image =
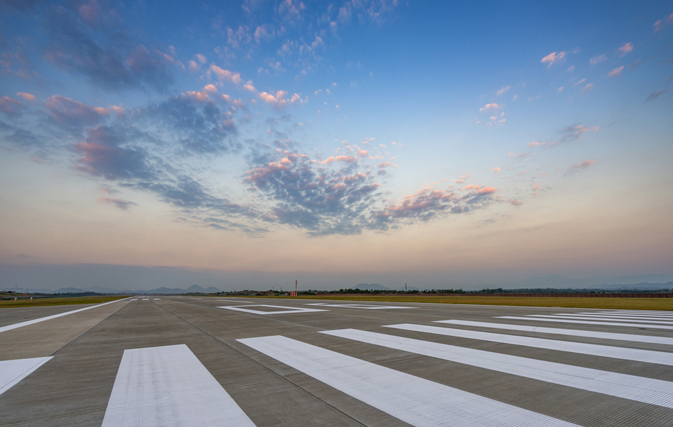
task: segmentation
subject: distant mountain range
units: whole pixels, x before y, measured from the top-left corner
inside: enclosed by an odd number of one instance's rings
[[[383,286],[379,284],[358,284],[358,285],[354,287],[354,289],[363,290],[382,290],[380,291],[393,290],[404,291],[405,289],[406,288],[402,287],[398,289],[391,289],[387,287]],[[415,290],[425,290],[423,289],[411,286],[407,286],[406,290],[410,291]]]
[[[572,289],[603,289],[610,290],[626,288],[647,289],[657,289],[670,288],[669,283],[673,282],[673,274],[653,274],[625,276],[608,275],[579,278],[551,275],[532,277],[520,280],[513,275],[499,279],[490,280],[444,272],[430,272],[328,273],[297,272],[289,273],[246,271],[201,270],[178,267],[152,267],[92,264],[58,265],[40,264],[10,265],[0,264],[0,290],[8,290],[51,293],[55,292],[144,293],[173,293],[230,291],[245,290],[294,289],[295,280],[299,280],[299,290],[335,290],[349,288],[381,290],[404,290],[404,282],[408,283],[407,290],[446,289],[480,290],[485,289],[537,289],[541,288]]]
[[[148,290],[132,290],[126,289],[121,291],[107,288],[93,287],[86,289],[72,287],[62,288],[55,290],[48,290],[44,289],[38,290],[31,290],[31,292],[56,294],[61,293],[83,293],[87,292],[108,293],[135,294],[175,294],[198,293],[215,293],[222,292],[222,290],[212,287],[204,288],[197,285],[193,285],[186,289],[161,287],[159,288]]]

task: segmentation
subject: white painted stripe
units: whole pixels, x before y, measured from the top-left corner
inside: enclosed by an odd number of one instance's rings
[[[619,326],[617,327],[629,327],[653,329],[673,330],[673,326],[651,324],[629,323],[594,321],[574,320],[566,318],[538,318],[514,316],[498,316],[497,318],[517,320],[539,321],[548,322],[568,323],[588,325]]]
[[[581,313],[604,314],[612,313],[613,314],[622,314],[631,315],[635,314],[650,315],[664,315],[669,316],[673,315],[673,311],[669,310],[668,311],[658,310],[599,310],[601,311],[581,312]]]
[[[120,365],[106,411],[102,427],[131,426],[221,426],[254,426],[253,423],[186,345],[178,345],[125,350]]]
[[[99,307],[125,300],[126,299],[121,299],[84,308],[70,311],[49,316],[31,320],[18,323],[1,327],[0,328],[0,333],[15,329],[50,320],[64,316],[80,312]]]
[[[565,323],[570,323],[588,325],[603,325],[608,326],[631,327],[654,329],[672,330],[673,326],[651,324],[629,323],[622,323],[614,321],[607,321],[575,320],[563,317],[555,318],[550,318],[511,316],[498,316],[498,318],[534,321],[554,322]]]
[[[152,299],[156,301],[157,300],[162,300],[159,298],[154,298]]]
[[[271,336],[258,338],[240,339],[238,341],[256,350],[314,378],[340,391],[412,425],[419,426],[523,426],[566,426],[575,425],[551,417],[467,392],[368,362],[281,336]]]
[[[564,319],[564,318],[576,320],[603,320],[615,322],[636,323],[655,323],[660,324],[673,325],[673,321],[657,320],[653,321],[649,320],[639,320],[616,318],[603,318],[583,316],[556,315],[530,315],[527,317],[542,318],[559,318]]]
[[[37,369],[52,358],[53,357],[46,357],[10,360],[0,361],[0,395],[1,395]]]
[[[293,307],[270,305],[249,305],[244,307],[238,306],[219,306],[216,308],[221,308],[231,310],[263,315],[283,314],[294,313],[319,312],[327,311],[329,310],[313,309],[306,308],[300,307]],[[267,311],[255,310],[248,307],[268,307],[284,309],[285,310]]]
[[[659,380],[539,360],[467,348],[358,330],[351,329],[330,331],[322,331],[322,333],[371,344],[450,361],[504,373],[608,395],[665,407],[673,408],[673,382]]]
[[[584,315],[608,315],[631,316],[642,316],[665,317],[669,318],[673,317],[673,312],[655,311],[641,312],[621,311],[605,311],[597,312],[576,312],[573,314]]]
[[[607,314],[608,315],[586,314],[577,314],[561,313],[557,313],[556,316],[569,317],[580,317],[584,318],[612,320],[622,319],[626,319],[626,321],[633,319],[651,321],[654,323],[673,323],[673,317],[658,317],[635,315],[631,316]]]
[[[136,301],[139,299],[132,299],[129,301]]]
[[[511,330],[541,333],[594,338],[660,344],[673,345],[673,338],[656,336],[629,334],[613,333],[593,331],[570,329],[549,328],[534,326],[493,323],[469,321],[457,320],[444,320],[442,321],[435,321],[435,323],[440,323],[488,328]]]
[[[374,310],[385,309],[404,309],[413,308],[415,307],[393,306],[378,305],[358,304],[338,304],[316,303],[309,304],[304,304],[307,305],[329,307],[345,308],[364,309],[370,309]]]
[[[432,326],[409,324],[401,324],[397,325],[385,325],[385,327],[457,337],[487,341],[517,345],[552,350],[569,352],[604,357],[673,366],[673,353],[590,344],[530,337],[490,333]]]

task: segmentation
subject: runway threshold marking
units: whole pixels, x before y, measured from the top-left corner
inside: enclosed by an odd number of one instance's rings
[[[659,380],[546,361],[425,341],[353,329],[332,330],[320,333],[366,343],[486,369],[603,394],[665,407],[673,408],[673,382]]]
[[[375,310],[382,309],[406,309],[413,308],[415,307],[395,306],[369,305],[365,304],[338,304],[316,303],[310,303],[305,305],[317,306],[330,307],[344,308],[367,309]]]
[[[613,326],[624,327],[645,328],[652,329],[673,330],[673,326],[652,324],[630,323],[625,323],[601,321],[576,320],[565,318],[537,318],[518,316],[499,316],[496,318],[503,319],[536,321],[566,323],[589,325]]]
[[[519,427],[523,425],[568,426],[576,425],[558,419],[444,385],[342,354],[281,336],[258,337],[236,340],[371,406],[376,408],[412,425],[435,426],[450,425],[455,426],[493,425]]]
[[[70,311],[53,315],[14,324],[0,327],[0,333],[19,328],[42,322],[54,319],[68,315],[73,314],[91,309],[100,307],[121,301],[125,299],[121,299],[100,304],[80,309]]]
[[[106,411],[102,427],[131,426],[209,426],[222,425],[242,427],[255,425],[185,344],[125,350],[120,365]]]
[[[591,344],[531,337],[501,334],[432,326],[411,324],[399,324],[395,325],[384,325],[384,327],[419,332],[501,343],[559,351],[634,361],[673,366],[673,353]]]
[[[631,319],[654,320],[673,320],[673,316],[655,315],[642,315],[638,314],[632,315],[610,314],[576,313],[557,313],[557,315],[570,316],[592,317],[592,318],[596,317],[614,319],[612,318],[627,319]]]
[[[560,314],[558,315],[530,315],[526,317],[536,318],[534,319],[541,318],[572,319],[575,320],[587,320],[591,321],[602,320],[624,323],[639,323],[673,325],[673,321],[667,320],[639,320],[616,318],[618,319],[608,318],[602,318],[583,316],[575,316]]]
[[[0,395],[1,395],[33,372],[45,363],[52,359],[54,357],[51,356],[47,357],[33,358],[10,360],[0,361]]]
[[[673,312],[669,311],[657,311],[653,310],[643,311],[632,310],[624,311],[618,311],[601,311],[585,312],[581,312],[575,313],[582,315],[586,314],[605,315],[616,315],[639,316],[654,316],[673,317]]]
[[[328,310],[315,309],[311,309],[300,307],[293,307],[270,305],[251,305],[245,306],[245,308],[237,306],[220,306],[216,307],[219,308],[237,311],[250,313],[262,315],[283,314],[295,313],[318,312],[323,312]],[[248,307],[267,307],[284,309],[285,310],[268,311],[264,311],[251,309]]]
[[[520,331],[583,337],[616,340],[658,344],[673,345],[673,338],[656,336],[615,333],[593,331],[570,329],[551,328],[534,326],[507,324],[458,320],[441,320],[434,323],[439,323],[466,326]]]

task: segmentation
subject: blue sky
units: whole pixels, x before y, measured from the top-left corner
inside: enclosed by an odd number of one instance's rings
[[[673,233],[670,225],[673,140],[673,9],[668,2],[566,2],[554,5],[537,2],[463,4],[366,0],[332,2],[249,0],[241,2],[61,1],[0,1],[0,202],[0,262],[4,264],[98,264],[167,266],[236,271],[353,273],[428,272],[472,278],[560,273],[576,275],[670,273]]]

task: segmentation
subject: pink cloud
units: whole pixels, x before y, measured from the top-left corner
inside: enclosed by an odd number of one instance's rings
[[[7,96],[2,96],[0,99],[0,111],[8,115],[16,115],[20,114],[20,109],[24,108],[24,104],[20,101],[14,99]]]
[[[192,60],[189,60],[188,63],[188,69],[191,71],[195,71],[193,72],[200,70],[200,66],[199,65],[196,61]]]
[[[386,161],[381,163],[377,166],[380,168],[385,168],[389,166],[397,167],[399,166],[390,161]]]
[[[564,51],[560,52],[553,52],[546,56],[541,60],[541,63],[547,63],[549,68],[555,63],[560,61],[565,57],[567,53]]]
[[[507,87],[503,87],[497,91],[497,95],[499,96],[503,94],[510,89],[510,86],[505,86]]]
[[[559,142],[557,141],[541,141],[539,142],[537,141],[533,141],[527,144],[528,147],[545,146],[550,146],[550,147],[555,145]]]
[[[665,27],[669,25],[673,24],[673,14],[672,14],[667,17],[657,21],[652,25],[656,28],[654,28],[654,32],[658,32],[662,30]]]
[[[633,50],[633,46],[632,43],[628,42],[629,43],[626,43],[617,49],[617,52],[619,52],[619,56],[622,57],[624,56]]]
[[[491,110],[496,110],[500,108],[500,106],[496,103],[489,103],[479,109],[480,112],[483,112]]]
[[[332,156],[322,161],[316,162],[319,164],[330,164],[334,162],[342,162],[353,163],[357,163],[357,157],[353,156]]]
[[[16,95],[22,98],[27,101],[33,101],[37,98],[35,96],[29,93],[21,92],[17,92]]]
[[[518,158],[522,158],[528,156],[528,153],[514,154],[516,153],[510,152],[508,155],[508,157]]]
[[[498,190],[492,187],[482,187],[477,190],[477,193],[483,195],[492,194]]]
[[[199,92],[191,91],[187,91],[185,94],[190,97],[200,102],[204,102],[210,99],[207,92],[205,91],[197,91]]]
[[[579,162],[573,165],[573,168],[578,169],[585,169],[596,163],[594,160],[586,160],[588,161]]]
[[[285,99],[287,92],[280,90],[275,95],[265,92],[259,93],[260,98],[268,104],[275,108],[280,109],[284,107],[289,104],[296,104],[304,102],[299,95],[295,93],[290,99]]]
[[[608,73],[608,77],[613,77],[618,75],[621,74],[621,73],[624,68],[624,66],[621,66],[614,69],[610,72]]]
[[[590,65],[596,65],[607,60],[609,58],[604,54],[602,54],[591,58],[590,61]]]
[[[582,88],[580,92],[583,94],[587,93],[593,89],[593,83],[590,83],[588,84]]]
[[[498,167],[493,167],[495,168],[490,169],[497,173],[498,173],[502,170]]]
[[[109,115],[109,110],[102,107],[96,107],[73,100],[69,98],[57,95],[53,95],[45,101],[45,105],[51,118],[62,124],[92,124],[97,122],[103,117]]]
[[[223,69],[213,64],[210,66],[210,70],[221,80],[226,80],[238,85],[242,82],[241,78],[240,73],[235,73],[228,70]]]

